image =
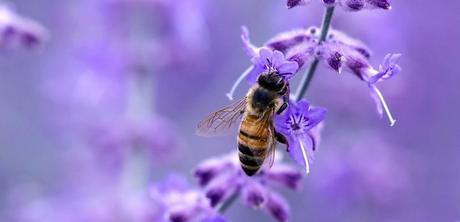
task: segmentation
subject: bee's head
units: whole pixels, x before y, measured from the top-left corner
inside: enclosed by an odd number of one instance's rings
[[[287,84],[287,82],[278,72],[273,70],[273,71],[264,72],[259,76],[257,81],[260,86],[267,89],[278,93],[284,91]]]

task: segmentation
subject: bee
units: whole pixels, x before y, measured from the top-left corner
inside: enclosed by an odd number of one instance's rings
[[[274,160],[276,141],[286,144],[286,139],[280,134],[275,131],[274,122],[275,114],[279,115],[287,108],[289,99],[289,83],[282,75],[275,70],[269,69],[269,71],[263,73],[257,78],[257,83],[252,86],[244,98],[230,105],[210,114],[198,124],[197,130],[197,134],[201,136],[214,136],[219,135],[231,129],[238,121],[242,116],[239,126],[239,133],[237,139],[239,160],[242,168],[246,175],[251,176],[257,173],[264,163],[267,158],[271,166]]]

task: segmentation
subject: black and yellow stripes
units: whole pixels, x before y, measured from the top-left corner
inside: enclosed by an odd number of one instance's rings
[[[240,128],[240,132],[238,136],[238,141],[239,159],[242,167],[245,173],[249,176],[254,175],[261,167],[263,163],[266,156],[267,151],[271,141],[270,134],[268,127],[260,124],[266,124],[260,122],[258,117],[255,115],[245,115],[241,123]]]

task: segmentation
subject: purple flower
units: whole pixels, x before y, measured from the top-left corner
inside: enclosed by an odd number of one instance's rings
[[[111,123],[100,123],[89,128],[88,142],[96,156],[102,165],[115,172],[125,165],[126,157],[136,152],[140,152],[154,163],[165,163],[174,158],[176,148],[178,147],[180,142],[177,137],[168,120],[158,117],[134,121],[136,120],[122,118],[116,119]]]
[[[383,116],[384,111],[392,127],[396,121],[392,115],[386,102],[380,90],[376,87],[376,83],[385,80],[389,79],[394,76],[401,72],[401,69],[397,62],[401,56],[401,54],[388,54],[384,59],[383,63],[377,71],[371,66],[362,61],[356,60],[355,61],[351,60],[349,62],[349,66],[351,70],[363,80],[368,83],[370,94],[376,104],[379,115]]]
[[[191,189],[185,179],[176,175],[170,175],[166,180],[153,186],[151,193],[152,198],[158,207],[156,221],[163,222],[190,222],[195,221],[214,222],[227,221],[219,215],[217,213],[203,193],[197,190]]]
[[[348,11],[359,11],[363,9],[375,9],[377,8],[387,10],[391,9],[390,1],[386,0],[323,0],[323,2],[326,6],[330,7],[331,6],[339,6]],[[297,0],[287,0],[287,6],[288,8],[292,8],[297,6],[304,5],[311,1]]]
[[[204,162],[195,169],[195,176],[205,190],[208,197],[212,205],[217,207],[233,196],[239,194],[245,204],[255,209],[261,209],[270,213],[273,217],[279,221],[286,221],[289,214],[289,207],[285,200],[271,188],[275,186],[282,186],[291,189],[298,189],[303,175],[297,170],[290,165],[282,164],[277,162],[272,168],[263,167],[259,173],[252,177],[247,177],[241,168],[236,151],[225,156],[211,159]],[[277,155],[282,156],[279,152]],[[279,162],[279,159],[274,160]]]
[[[298,6],[308,4],[306,3],[312,1],[310,0],[288,0],[287,3],[287,5],[288,9]]]
[[[307,29],[298,29],[291,31],[281,33],[272,38],[261,47],[259,48],[251,44],[247,30],[243,28],[243,42],[248,53],[251,57],[254,64],[241,75],[235,83],[227,96],[231,99],[236,88],[244,78],[248,78],[251,84],[259,74],[264,71],[263,66],[268,67],[263,62],[263,58],[275,58],[267,55],[279,54],[275,57],[282,61],[277,63],[291,68],[288,70],[294,73],[288,77],[290,78],[297,73],[308,64],[312,60],[316,58],[323,62],[326,66],[340,73],[344,70],[354,74],[360,79],[366,82],[370,90],[370,94],[376,103],[378,114],[383,115],[384,111],[391,125],[394,125],[395,121],[382,94],[375,85],[375,83],[388,79],[400,72],[401,68],[396,64],[401,54],[390,54],[386,56],[383,65],[377,70],[373,68],[369,61],[371,52],[365,44],[358,40],[354,39],[339,31],[335,30],[331,30],[325,41],[319,44],[320,32],[318,27],[311,27]],[[296,70],[291,64],[293,61],[297,64]],[[272,54],[268,53],[267,48],[273,52]],[[261,56],[263,51],[264,56]],[[271,61],[266,59],[264,61]]]
[[[36,22],[30,19],[25,18],[17,14],[7,6],[1,2],[0,7],[0,47],[3,48],[9,46],[15,46],[19,45],[31,48],[41,43],[46,40],[48,34],[46,30],[43,26]]]
[[[373,204],[393,205],[398,202],[397,199],[407,192],[411,184],[410,177],[407,170],[404,149],[387,143],[384,137],[379,134],[367,130],[365,133],[356,131],[352,133],[339,133],[342,135],[336,135],[333,143],[326,143],[322,145],[328,148],[322,154],[323,160],[317,178],[312,179],[312,185],[332,198],[336,201],[343,199],[347,201],[364,201],[366,205]]]
[[[233,100],[233,94],[239,84],[246,78],[249,84],[254,84],[261,73],[267,72],[271,70],[277,72],[281,75],[287,80],[291,78],[297,71],[299,67],[297,63],[286,59],[282,52],[263,47],[259,48],[255,47],[249,40],[249,34],[245,26],[241,29],[243,30],[242,38],[246,52],[251,58],[252,66],[247,69],[238,79],[234,84],[227,96],[231,100]]]
[[[292,158],[299,164],[304,167],[307,174],[310,172],[310,164],[314,160],[313,152],[317,147],[319,135],[314,133],[313,128],[322,128],[318,124],[323,121],[326,115],[326,109],[318,107],[311,107],[309,103],[305,100],[298,101],[300,102],[291,101],[287,110],[280,115],[275,117],[275,124],[276,130],[284,136],[285,136],[288,142],[288,151]]]

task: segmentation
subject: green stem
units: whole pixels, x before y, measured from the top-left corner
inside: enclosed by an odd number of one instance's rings
[[[315,58],[313,62],[311,64],[305,75],[303,77],[295,95],[295,100],[298,101],[302,98],[303,98],[312,80],[316,70],[319,62],[319,58]],[[318,45],[325,41],[329,31],[334,11],[334,7],[327,7],[324,15],[321,27],[321,32],[319,41]]]

